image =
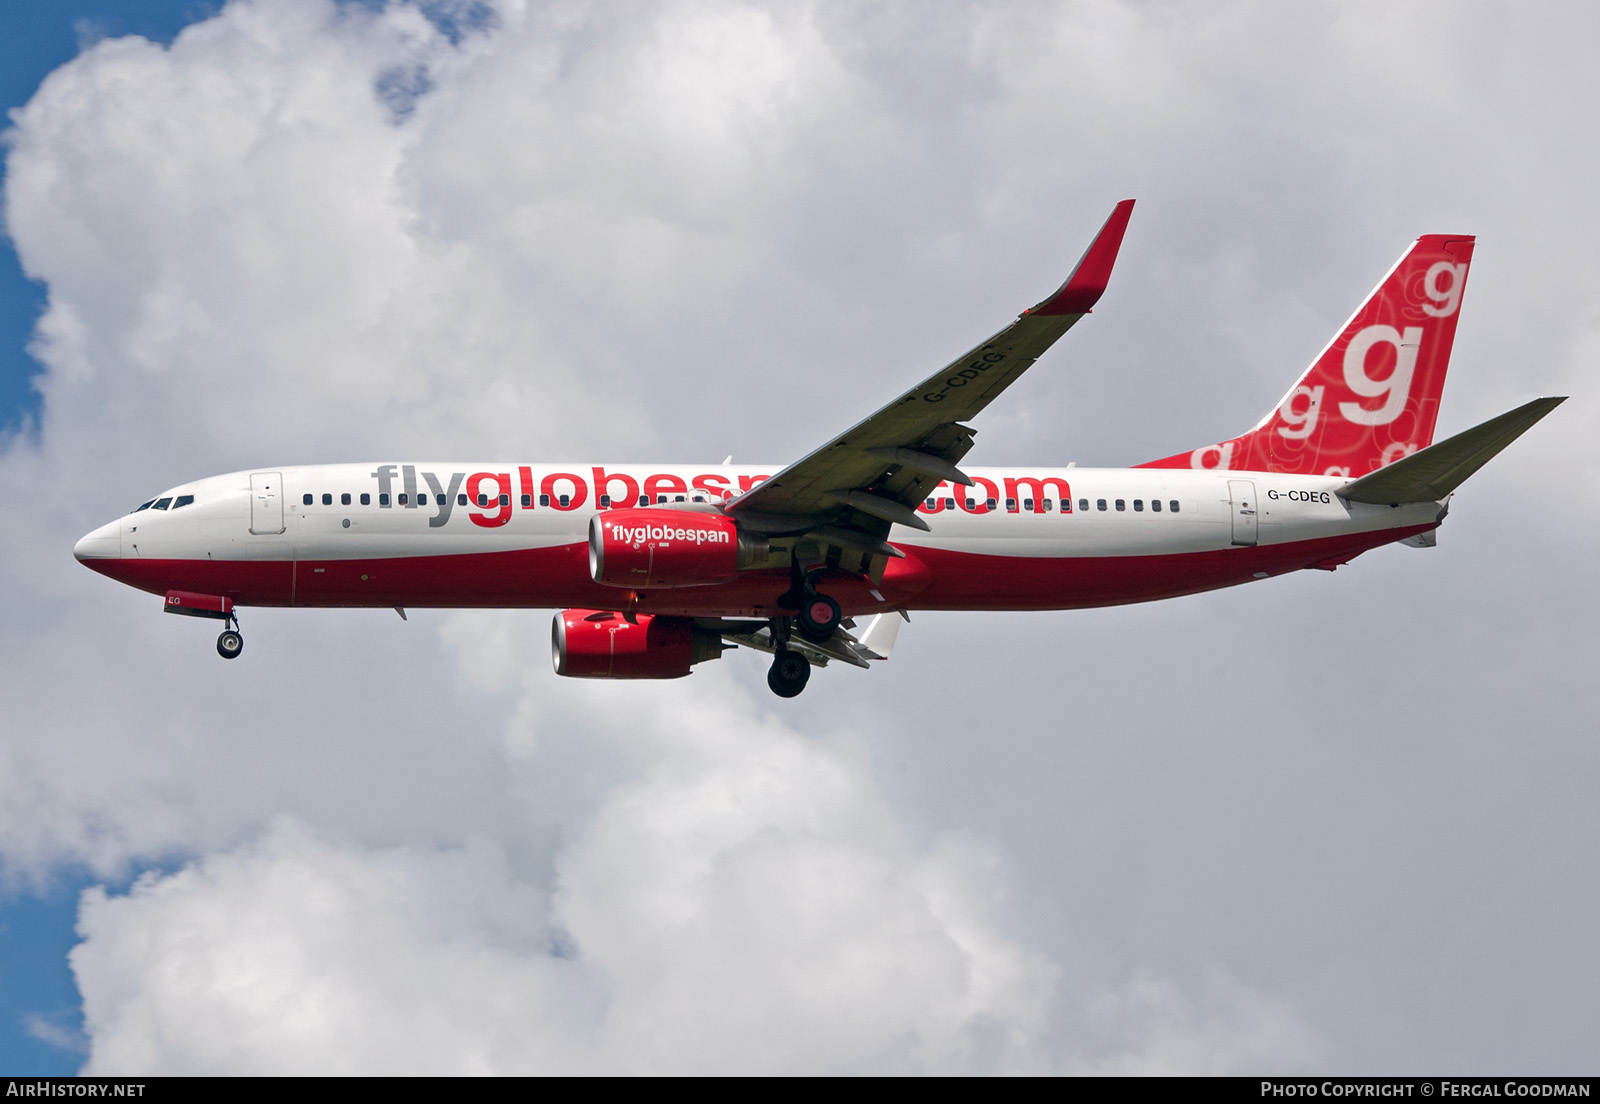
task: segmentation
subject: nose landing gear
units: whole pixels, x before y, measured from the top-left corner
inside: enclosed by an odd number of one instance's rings
[[[235,659],[241,654],[244,644],[236,613],[230,609],[225,616],[225,620],[228,627],[217,637],[217,652],[223,659]]]
[[[217,639],[217,653],[225,659],[236,659],[243,650],[243,640],[233,600],[229,597],[174,590],[166,592],[164,612],[223,621],[226,627]]]
[[[231,628],[222,632],[217,639],[216,647],[219,655],[226,659],[235,659],[241,654],[244,642],[241,633],[235,628]]]

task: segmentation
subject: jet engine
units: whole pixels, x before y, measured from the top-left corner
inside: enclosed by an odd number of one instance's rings
[[[582,678],[638,679],[670,679],[689,675],[692,664],[719,657],[725,646],[718,634],[697,628],[689,618],[641,614],[632,622],[617,612],[569,609],[555,615],[552,630],[553,661],[557,675]]]
[[[717,513],[651,508],[626,508],[599,512],[591,518],[589,537],[591,578],[599,584],[634,589],[698,586],[726,581],[767,552],[766,542],[743,536],[733,521]]]

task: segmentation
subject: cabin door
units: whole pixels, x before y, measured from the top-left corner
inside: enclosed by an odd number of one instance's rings
[[[276,535],[285,532],[280,472],[259,472],[251,474],[251,492],[250,533],[257,535]]]
[[[1232,544],[1253,546],[1258,543],[1258,514],[1254,483],[1250,480],[1228,480],[1232,511]]]

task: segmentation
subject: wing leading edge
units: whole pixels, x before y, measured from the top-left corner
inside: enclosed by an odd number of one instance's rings
[[[775,534],[810,534],[822,542],[865,553],[870,557],[899,555],[884,540],[892,523],[928,530],[914,508],[940,481],[971,485],[956,465],[972,449],[975,430],[960,423],[978,414],[1096,304],[1105,289],[1135,202],[1120,201],[1067,280],[1047,298],[1023,312],[1015,321],[852,428],[727,504],[747,529]]]

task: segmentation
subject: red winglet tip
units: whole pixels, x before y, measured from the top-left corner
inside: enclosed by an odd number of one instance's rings
[[[1106,289],[1135,201],[1128,199],[1120,201],[1067,280],[1056,293],[1033,309],[1035,313],[1053,315],[1088,313]]]

